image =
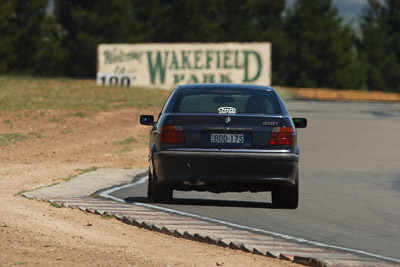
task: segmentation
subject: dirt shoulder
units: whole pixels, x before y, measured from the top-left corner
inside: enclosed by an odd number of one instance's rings
[[[28,200],[18,194],[22,191],[64,182],[80,172],[96,167],[103,168],[145,168],[147,164],[147,135],[149,128],[138,125],[138,116],[143,113],[156,115],[158,109],[139,110],[135,109],[123,109],[119,110],[87,113],[66,111],[40,111],[4,112],[0,113],[0,208],[0,266],[22,265],[29,266],[46,266],[50,265],[69,266],[108,266],[112,265],[135,266],[296,266],[288,262],[173,237],[126,225],[114,219],[104,219],[97,215],[87,214],[77,210],[53,207],[44,202]]]

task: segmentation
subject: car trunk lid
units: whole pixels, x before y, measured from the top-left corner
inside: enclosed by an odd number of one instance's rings
[[[278,115],[266,115],[224,114],[175,114],[172,116],[174,124],[182,126],[184,133],[186,146],[194,148],[227,148],[231,147],[240,148],[264,148],[268,146],[268,141],[273,128],[282,124],[282,116]]]

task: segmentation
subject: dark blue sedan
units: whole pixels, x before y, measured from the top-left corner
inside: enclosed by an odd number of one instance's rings
[[[271,191],[273,204],[280,208],[297,208],[299,200],[299,147],[297,143],[297,128],[305,128],[308,121],[304,118],[291,118],[282,100],[274,88],[265,86],[222,84],[179,85],[172,92],[165,104],[156,122],[152,115],[141,115],[140,124],[153,126],[150,133],[148,197],[154,202],[162,203],[171,201],[173,197],[173,190],[195,191],[208,191],[216,193],[248,191],[252,192]]]

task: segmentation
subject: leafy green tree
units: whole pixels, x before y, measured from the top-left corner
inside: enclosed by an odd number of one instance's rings
[[[42,21],[40,25],[39,31],[40,35],[40,43],[39,47],[35,51],[35,61],[31,73],[38,75],[51,76],[60,76],[65,75],[67,61],[69,57],[69,53],[67,49],[63,47],[61,41],[64,33],[57,22],[56,17],[51,14],[46,14]]]
[[[174,0],[167,1],[157,0],[150,0],[146,1],[136,0],[132,0],[133,8],[133,14],[135,22],[136,41],[141,42],[204,42],[204,40],[211,42],[218,41],[221,35],[219,27],[220,8],[223,0],[210,0],[196,1]]]
[[[64,33],[63,40],[63,46],[68,50],[69,54],[68,63],[66,67],[66,75],[76,77],[92,77],[96,74],[97,51],[97,45],[101,43],[132,43],[137,40],[135,26],[137,28],[131,1],[127,0],[115,0],[111,1],[107,0],[89,0],[85,1],[77,0],[55,0],[55,13]]]
[[[16,30],[14,25],[12,23],[13,13],[15,9],[16,5],[16,1],[1,1],[0,4],[0,73],[3,73],[9,71],[10,67],[17,62],[17,55],[14,47],[16,43],[17,39],[14,31]]]
[[[131,0],[132,8],[132,14],[134,21],[134,32],[135,38],[134,42],[142,43],[145,42],[159,42],[165,40],[167,36],[170,36],[176,29],[176,28],[173,22],[174,8],[172,5],[173,1],[151,0],[144,1],[140,0]]]
[[[287,60],[290,47],[288,37],[284,30],[284,21],[282,15],[285,9],[286,1],[264,0],[247,0],[247,4],[249,7],[250,12],[247,18],[249,24],[247,29],[245,31],[249,32],[253,29],[257,29],[254,33],[254,37],[250,40],[263,42],[266,41],[271,42],[272,46],[272,83],[274,84],[285,85],[287,80],[287,72],[284,63]]]
[[[47,0],[32,0],[28,1],[20,0],[6,0],[0,2],[0,56],[2,60],[0,62],[0,72],[26,73],[29,74],[62,74],[62,66],[65,61],[59,42],[53,34],[56,28],[56,24],[54,18],[46,14]]]
[[[42,44],[40,27],[44,17],[47,4],[47,0],[35,0],[31,1],[15,0],[16,4],[11,22],[15,28],[15,34],[18,39],[15,48],[18,54],[18,61],[14,64],[14,69],[19,72],[23,72],[32,73],[36,65],[36,58],[37,52]]]
[[[349,26],[343,24],[342,20],[338,13],[337,9],[333,7],[331,0],[298,0],[294,5],[292,9],[288,11],[286,29],[291,46],[288,59],[285,63],[288,74],[287,84],[290,86],[311,87],[343,88],[359,89],[364,87],[365,81],[365,65],[358,55],[355,49],[355,35]]]
[[[361,21],[361,27],[363,38],[360,45],[360,49],[368,62],[367,75],[367,82],[369,90],[388,91],[393,91],[400,92],[400,1],[388,0],[383,4],[377,0],[369,0],[367,8],[364,11]]]
[[[172,5],[168,9],[168,16],[173,18],[174,23],[170,29],[172,29],[170,36],[170,38],[165,38],[177,42],[216,42],[221,41],[223,33],[220,27],[221,15],[221,9],[224,3],[222,0],[211,0],[195,1],[178,0],[172,1]]]

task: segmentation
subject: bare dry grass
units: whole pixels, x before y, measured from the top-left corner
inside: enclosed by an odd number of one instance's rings
[[[161,107],[171,91],[152,89],[152,90],[136,87],[131,88],[117,87],[109,87],[97,86],[94,80],[83,80],[63,78],[36,78],[25,76],[0,76],[0,111],[39,110],[53,109],[62,110],[93,111],[107,110],[115,108],[120,108],[133,107],[140,108]]]

